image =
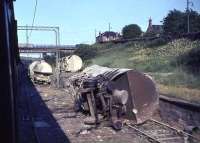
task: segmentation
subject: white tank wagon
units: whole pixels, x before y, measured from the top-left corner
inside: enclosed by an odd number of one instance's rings
[[[64,57],[61,59],[60,64],[61,70],[67,72],[77,72],[77,71],[81,70],[81,69],[83,66],[83,62],[82,60],[79,56],[75,55],[69,55],[71,56]]]
[[[99,122],[97,113],[102,113],[111,119],[112,124],[114,128],[119,129],[120,125],[119,120],[122,119],[120,123],[127,119],[133,121],[138,124],[144,122],[152,117],[153,113],[158,109],[158,93],[156,85],[154,81],[150,76],[132,69],[120,69],[103,67],[96,65],[84,69],[83,72],[78,75],[73,76],[68,80],[73,82],[72,83],[77,94],[75,94],[76,103],[81,104],[79,107],[84,107],[84,110],[88,110],[91,116],[93,116],[96,123]],[[113,110],[115,110],[114,112],[118,114],[113,115]]]
[[[36,61],[32,63],[29,67],[29,75],[33,82],[48,83],[52,82],[51,81],[50,77],[53,73],[53,69],[52,69],[51,65],[50,65],[46,62],[43,60],[39,61]]]
[[[37,63],[38,65],[39,61],[35,61],[31,63],[28,68],[28,74],[32,81],[33,81],[34,72],[33,69],[36,65]]]

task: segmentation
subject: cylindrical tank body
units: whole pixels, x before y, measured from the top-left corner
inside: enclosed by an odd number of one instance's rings
[[[82,68],[83,64],[82,60],[79,56],[75,55],[70,55],[72,56],[68,56],[61,59],[61,63],[60,66],[61,64],[61,69],[65,71],[66,72],[76,72],[80,70]]]
[[[50,65],[46,62],[44,60],[40,60],[42,61],[37,62],[33,68],[33,72],[36,73],[34,72],[38,73],[47,74],[52,74],[53,72],[51,65]]]
[[[29,75],[31,79],[35,82],[42,82],[49,83],[51,82],[50,78],[50,74],[51,75],[53,74],[53,70],[51,66],[52,65],[50,65],[43,60],[39,61],[34,61],[29,67]]]
[[[28,70],[29,74],[29,77],[33,80],[34,73],[33,69],[36,65],[36,63],[37,65],[39,61],[36,61],[32,62],[29,66]]]

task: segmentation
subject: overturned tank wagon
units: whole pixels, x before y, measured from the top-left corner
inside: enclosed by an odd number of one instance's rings
[[[143,122],[151,118],[153,114],[158,108],[158,94],[155,82],[153,80],[150,76],[132,69],[120,69],[103,67],[96,65],[84,69],[82,73],[78,76],[71,77],[71,81],[73,81],[73,86],[77,93],[75,99],[75,107],[81,108],[89,111],[91,116],[90,120],[96,124],[100,121],[98,114],[102,114],[106,118],[109,120],[113,128],[117,129],[121,129],[124,120],[130,120],[138,124]]]
[[[51,75],[51,85],[54,87],[58,87],[58,81],[57,83],[58,75],[59,73],[59,86],[60,88],[65,87],[65,83],[69,84],[68,83],[68,81],[67,83],[69,77],[73,75],[76,75],[81,70],[83,66],[83,62],[81,58],[79,56],[75,55],[69,55],[71,56],[63,57],[60,59],[59,60],[59,70],[58,68],[52,77]],[[59,72],[57,75],[58,70]]]
[[[83,64],[82,60],[79,56],[75,55],[69,55],[71,56],[64,57],[62,58],[60,63],[61,69],[62,71],[69,72],[76,72],[80,70],[82,68]]]
[[[43,60],[39,61],[36,61],[32,63],[29,67],[29,75],[33,82],[45,83],[49,83],[51,82],[50,77],[53,73],[53,71],[51,65],[50,65],[46,62]]]

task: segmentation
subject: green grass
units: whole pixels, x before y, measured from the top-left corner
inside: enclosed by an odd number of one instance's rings
[[[180,39],[167,43],[163,44],[159,44],[155,42],[132,42],[121,44],[114,44],[110,43],[104,44],[96,44],[91,46],[97,49],[97,55],[93,58],[87,60],[87,66],[90,65],[97,64],[102,66],[122,68],[129,68],[138,70],[144,72],[148,73],[153,76],[156,81],[160,85],[166,89],[160,87],[160,90],[168,94],[173,94],[173,96],[178,96],[184,99],[184,93],[180,93],[183,95],[179,95],[179,92],[174,89],[178,89],[182,88],[187,89],[187,100],[188,96],[189,90],[200,90],[200,76],[191,74],[188,73],[179,66],[176,62],[176,58],[194,48],[200,48],[200,41],[192,41],[185,39]],[[195,92],[195,101],[196,99],[197,93],[199,94],[199,102],[200,100],[200,92]],[[170,87],[168,92],[167,93],[166,87]],[[191,99],[193,98],[191,91]]]
[[[94,45],[94,47],[98,47],[98,53],[96,57],[90,60],[90,64],[97,64],[105,66],[113,67],[126,68],[132,68],[140,70],[146,72],[169,72],[174,70],[174,66],[172,65],[171,65],[174,59],[178,56],[188,51],[193,48],[196,48],[197,46],[200,42],[198,41],[191,42],[191,41],[183,39],[175,41],[169,43],[165,45],[152,47],[152,44],[150,48],[149,49],[148,44],[141,43],[137,43],[115,44],[110,44]]]

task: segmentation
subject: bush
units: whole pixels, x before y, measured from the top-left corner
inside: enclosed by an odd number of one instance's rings
[[[181,66],[186,70],[195,74],[200,72],[200,47],[196,48],[191,49],[189,52],[188,52],[182,55],[177,58],[177,64]]]
[[[156,39],[149,41],[146,42],[146,46],[145,47],[149,48],[163,46],[161,45],[166,45],[169,41],[163,38],[160,38]]]

